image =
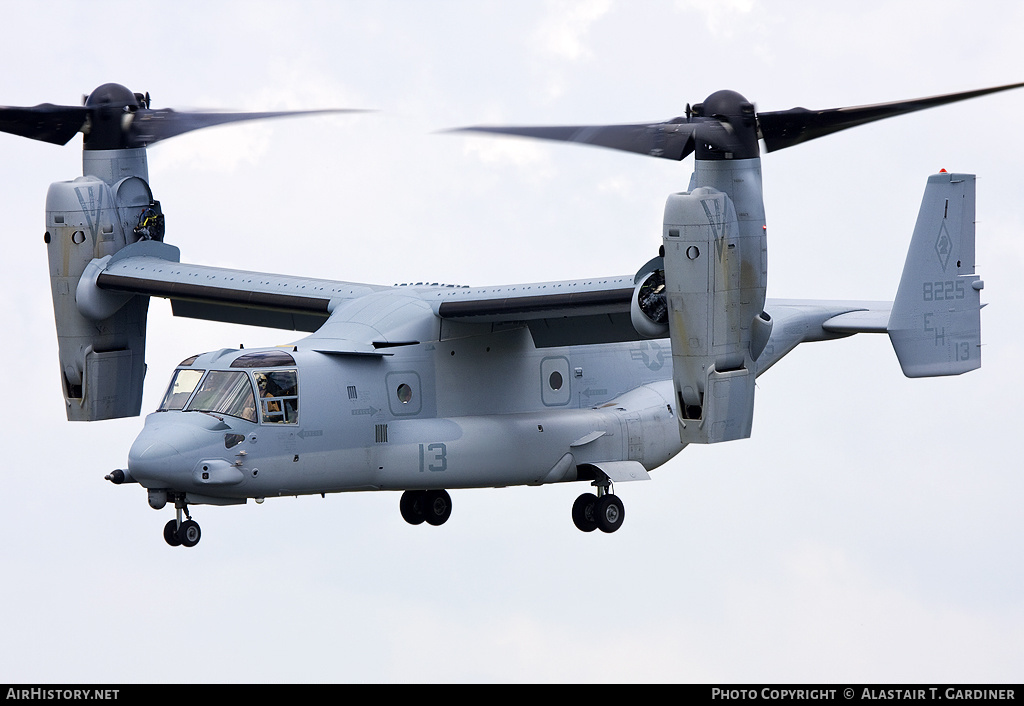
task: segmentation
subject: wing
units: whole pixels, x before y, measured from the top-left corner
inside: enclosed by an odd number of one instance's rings
[[[379,346],[407,342],[381,336],[380,326],[356,336],[351,323],[372,324],[400,307],[405,312],[400,318],[429,318],[470,323],[516,323],[528,325],[539,347],[620,341],[640,339],[628,319],[634,277],[628,276],[493,287],[386,286],[291,276],[181,263],[178,248],[159,242],[145,240],[126,247],[113,256],[96,260],[82,277],[77,296],[78,304],[93,320],[101,320],[132,294],[170,299],[174,315],[178,316],[315,333],[311,340],[354,340]]]
[[[439,332],[426,319],[452,323],[526,325],[538,348],[636,341],[643,338],[631,324],[630,313],[635,277],[631,275],[489,287],[386,286],[247,271],[178,262],[178,249],[163,243],[148,241],[128,246],[112,257],[100,259],[84,274],[77,295],[79,306],[97,319],[104,318],[104,304],[115,307],[132,294],[168,298],[177,316],[313,333],[306,340],[324,352],[366,353],[438,336]],[[758,364],[759,374],[801,343],[839,338],[861,332],[886,333],[891,306],[889,302],[769,300],[766,309],[773,321],[773,332]]]
[[[630,320],[630,308],[634,285],[634,275],[494,287],[459,288],[437,294],[438,304],[437,311],[442,320],[467,323],[522,323],[528,326],[535,344],[540,347],[593,344],[641,340]]]
[[[140,295],[166,298],[171,301],[173,313],[177,316],[308,332],[316,331],[327,321],[334,306],[343,301],[364,296],[390,287],[230,269],[178,262],[178,250],[172,246],[152,241],[144,241],[126,247],[113,256],[96,261],[96,265],[84,274],[78,292],[79,307],[87,306],[90,299],[113,295]]]

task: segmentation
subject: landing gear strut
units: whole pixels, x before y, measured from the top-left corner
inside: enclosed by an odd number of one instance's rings
[[[624,506],[621,500],[614,494],[611,481],[593,483],[597,488],[597,494],[585,493],[579,496],[574,503],[572,510],[573,521],[577,528],[584,532],[591,532],[598,529],[606,533],[614,532],[620,528],[624,520]]]
[[[402,516],[409,524],[416,525],[425,522],[435,527],[444,524],[450,516],[452,508],[451,498],[447,491],[441,490],[410,490],[403,493],[400,502],[400,509]]]
[[[171,520],[164,526],[163,533],[165,541],[171,546],[178,546],[193,547],[200,541],[201,533],[199,524],[190,518],[186,504],[181,500],[176,500],[175,504],[176,512],[176,518]],[[183,513],[186,519],[182,521]]]

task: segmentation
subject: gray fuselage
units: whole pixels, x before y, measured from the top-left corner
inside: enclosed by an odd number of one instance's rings
[[[537,349],[525,326],[506,330],[448,340],[397,346],[373,355],[324,353],[298,346],[276,349],[294,362],[274,366],[232,367],[232,363],[260,351],[229,349],[203,354],[177,370],[222,371],[241,390],[244,374],[252,384],[259,411],[198,403],[196,393],[181,394],[190,399],[149,415],[129,454],[129,473],[147,488],[188,494],[190,503],[231,503],[254,497],[366,490],[488,487],[546,483],[593,478],[582,470],[594,464],[631,462],[638,475],[664,463],[682,449],[672,403],[671,358],[666,340]],[[298,392],[288,419],[267,410],[259,391],[261,381],[273,371],[295,371]]]

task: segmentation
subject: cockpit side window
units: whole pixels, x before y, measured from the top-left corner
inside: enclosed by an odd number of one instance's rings
[[[183,409],[190,396],[197,386],[205,371],[192,369],[177,369],[174,374],[169,387],[162,402],[157,411],[178,410]]]
[[[274,370],[272,371],[259,371],[254,373],[260,399],[262,419],[263,423],[279,423],[294,424],[298,422],[298,403],[297,370]]]
[[[256,404],[251,381],[244,371],[215,371],[209,372],[202,382],[185,411],[201,411],[219,413],[240,418],[252,422],[257,422]]]

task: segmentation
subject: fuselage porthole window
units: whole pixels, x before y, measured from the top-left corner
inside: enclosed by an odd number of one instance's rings
[[[396,394],[399,401],[404,405],[409,404],[412,399],[412,389],[407,383],[402,383],[397,389]]]

